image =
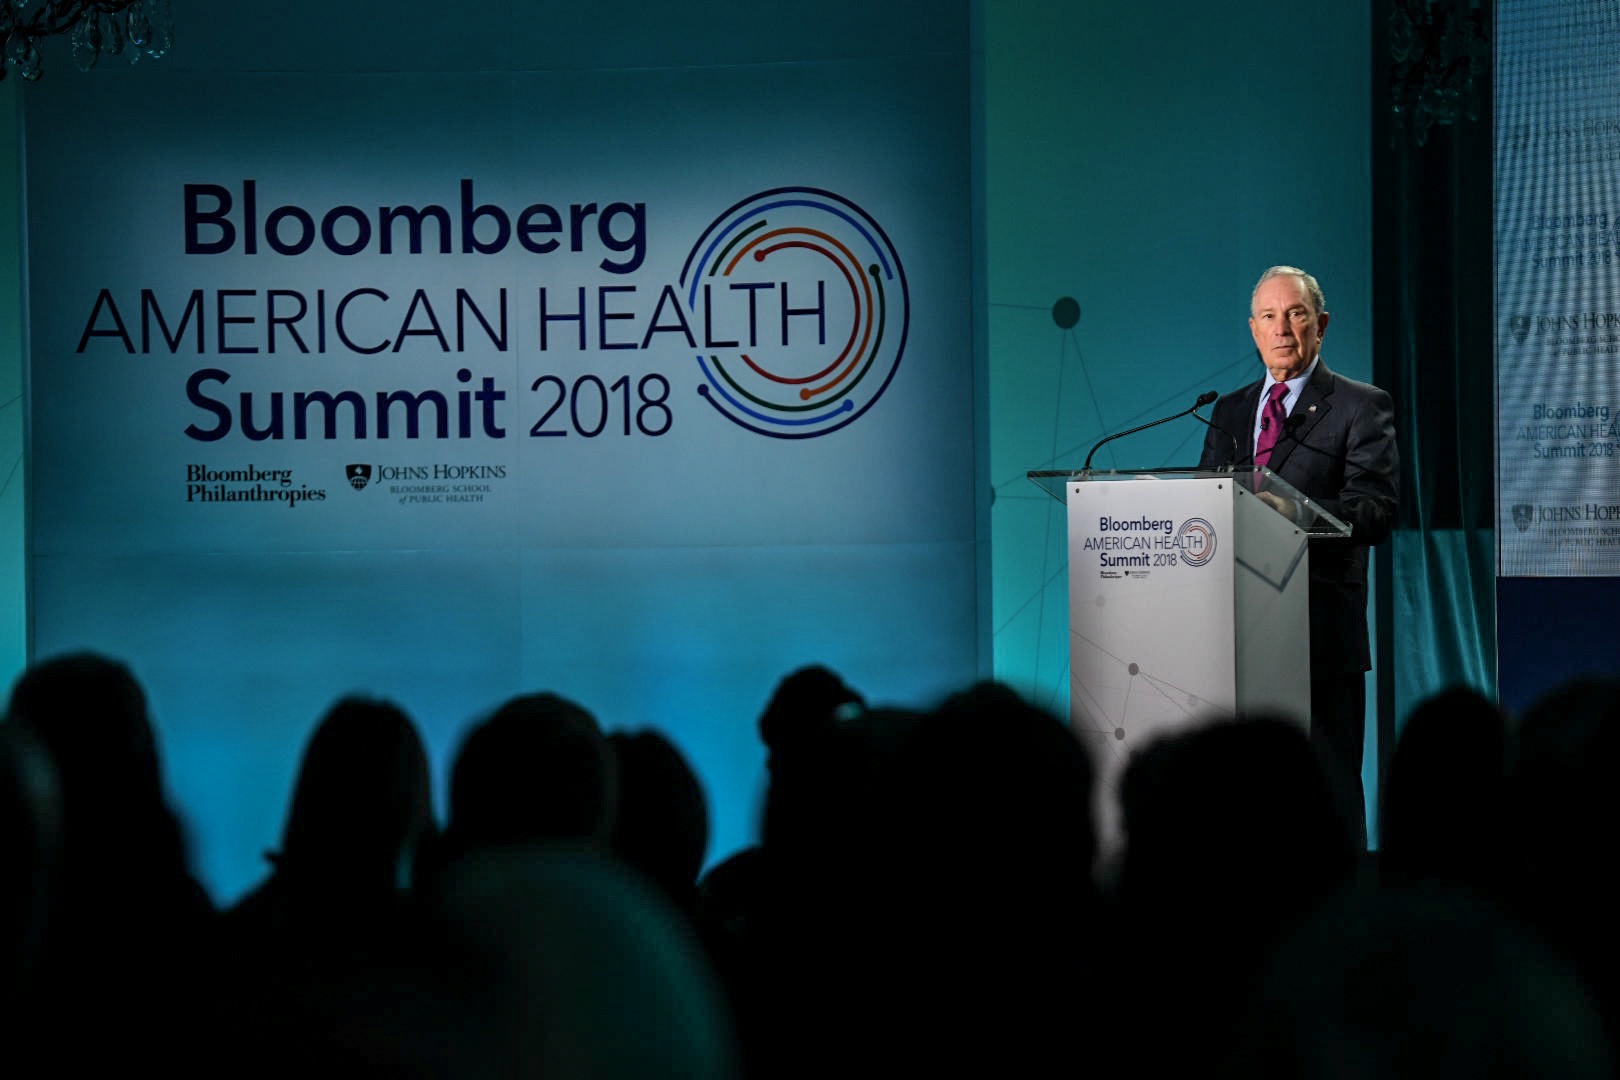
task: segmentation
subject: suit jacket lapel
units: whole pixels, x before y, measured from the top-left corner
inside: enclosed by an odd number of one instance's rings
[[[1242,423],[1240,428],[1243,450],[1237,462],[1247,466],[1253,466],[1255,451],[1255,426],[1264,379],[1252,384],[1240,394]]]

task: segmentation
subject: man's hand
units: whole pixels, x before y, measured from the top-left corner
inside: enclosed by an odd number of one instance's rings
[[[1299,516],[1299,506],[1288,499],[1269,491],[1262,491],[1257,493],[1257,497],[1272,507],[1280,514],[1288,520],[1297,523]]]

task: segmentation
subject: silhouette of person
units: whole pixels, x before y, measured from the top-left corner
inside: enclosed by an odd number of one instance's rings
[[[476,850],[500,845],[540,842],[606,851],[610,846],[617,795],[616,761],[596,718],[582,706],[554,693],[542,692],[512,697],[467,733],[451,765],[449,818],[432,860],[436,867]]]
[[[348,696],[335,703],[319,721],[303,753],[279,851],[269,856],[275,871],[262,888],[293,894],[306,890],[324,906],[356,896],[368,904],[408,888],[417,847],[435,830],[427,756],[415,724],[396,704]]]
[[[1100,970],[1098,907],[1092,875],[1098,847],[1093,806],[1094,769],[1085,749],[1067,725],[1000,683],[971,685],[913,723],[883,763],[869,883],[873,914],[855,923],[850,935],[875,960],[871,974],[851,981],[863,1037],[889,1069],[928,1075],[957,1072],[1014,1075],[1038,1074],[1085,1043],[1089,1060],[1105,1068],[1086,1033],[1110,979]]]
[[[700,884],[700,927],[706,944],[727,987],[749,1073],[755,1077],[814,1073],[821,1048],[846,1045],[851,1032],[827,1029],[824,1009],[844,1005],[852,960],[850,890],[864,890],[866,834],[871,828],[872,801],[886,722],[863,708],[864,698],[824,665],[807,665],[788,674],[776,685],[757,722],[767,753],[767,781],[760,842],[711,869]]]
[[[1119,1001],[1154,1004],[1124,1011],[1125,1040],[1136,1049],[1135,1064],[1148,1073],[1185,1074],[1206,1070],[1223,1056],[1238,1020],[1238,1011],[1268,953],[1280,937],[1352,881],[1357,859],[1354,835],[1319,748],[1294,721],[1271,717],[1240,717],[1213,721],[1159,738],[1136,752],[1126,766],[1121,789],[1125,847],[1114,894]],[[1153,1038],[1160,1027],[1176,1031],[1175,1039]]]
[[[1486,895],[1501,898],[1505,887],[1503,849],[1507,826],[1508,753],[1506,717],[1497,706],[1472,689],[1458,687],[1434,695],[1414,708],[1397,740],[1382,791],[1380,876],[1390,884],[1413,884],[1428,880],[1470,887]]]
[[[707,800],[699,778],[675,744],[659,731],[613,732],[606,737],[615,757],[619,794],[611,842],[612,851],[659,886],[680,910],[696,917],[696,889],[709,841],[709,813]]]
[[[1611,1044],[1620,1044],[1620,931],[1613,914],[1620,906],[1620,888],[1608,864],[1614,824],[1620,820],[1620,792],[1613,780],[1620,772],[1620,679],[1585,677],[1571,680],[1542,696],[1523,712],[1517,725],[1507,845],[1515,910],[1570,959],[1599,1002],[1608,1024]]]
[[[604,852],[542,844],[513,843],[473,850],[446,868],[435,901],[442,928],[434,939],[434,991],[407,1005],[379,1035],[380,1053],[366,1055],[371,1067],[392,1055],[413,1064],[413,1075],[488,1080],[571,1077],[605,1080],[734,1080],[741,1075],[735,1038],[720,987],[689,925],[656,888]]]
[[[283,1069],[322,1063],[329,1034],[408,981],[422,922],[411,900],[412,870],[418,848],[434,831],[427,757],[416,726],[398,705],[350,696],[335,703],[318,722],[303,752],[279,851],[270,854],[272,874],[222,916],[218,983],[232,989],[221,997],[215,1024],[221,1041],[241,1051],[249,1048],[264,1071],[273,1057]]]
[[[1557,957],[1475,892],[1431,884],[1418,887],[1354,890],[1335,897],[1277,946],[1243,1021],[1238,1046],[1218,1076],[1318,1080],[1341,1077],[1373,1077],[1418,1080],[1471,1080],[1478,1077],[1553,1077],[1594,1080],[1613,1076],[1614,1059],[1597,1012],[1573,972]]]
[[[54,876],[36,983],[40,1038],[52,1046],[52,1064],[66,1073],[93,1071],[160,1052],[172,1061],[199,999],[199,951],[214,917],[213,903],[189,871],[181,825],[166,802],[157,747],[143,688],[124,664],[96,654],[76,653],[41,661],[24,671],[12,689],[6,717],[41,745],[56,772],[61,800],[61,856]]]

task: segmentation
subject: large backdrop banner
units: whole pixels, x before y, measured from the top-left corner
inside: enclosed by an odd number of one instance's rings
[[[1566,680],[1586,673],[1615,671],[1616,637],[1609,614],[1620,601],[1620,402],[1615,374],[1620,347],[1620,204],[1614,200],[1620,175],[1620,88],[1613,76],[1614,47],[1620,39],[1620,9],[1594,0],[1510,0],[1495,8],[1494,155],[1497,449],[1496,453],[1498,684],[1503,704],[1515,712]]]
[[[1620,306],[1615,302],[1620,270],[1620,207],[1613,204],[1620,137],[1620,89],[1612,77],[1613,47],[1620,30],[1620,12],[1605,3],[1516,0],[1497,10],[1495,230],[1498,331],[1496,369],[1498,413],[1497,486],[1499,573],[1502,577],[1613,577],[1620,573],[1620,403],[1615,394],[1615,358],[1620,352]]]
[[[692,757],[710,792],[716,856],[751,833],[760,757],[753,720],[775,680],[799,662],[831,663],[873,696],[925,702],[978,672],[975,384],[971,351],[968,87],[965,55],[767,66],[555,73],[201,74],[145,68],[108,79],[62,77],[26,104],[31,634],[36,657],[89,646],[127,658],[150,690],[176,788],[216,893],[245,887],[277,833],[297,754],[318,712],[345,691],[391,696],[419,719],[441,764],[470,720],[515,692],[550,688],[581,701],[611,727],[660,726]]]

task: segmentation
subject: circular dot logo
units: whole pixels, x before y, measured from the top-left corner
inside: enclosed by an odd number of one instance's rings
[[[800,439],[829,434],[859,419],[887,389],[900,364],[909,331],[909,291],[900,258],[882,227],[855,203],[827,190],[789,186],[762,192],[736,203],[707,227],[688,255],[679,279],[688,307],[702,323],[703,349],[695,356],[701,377],[697,392],[722,415],[750,431],[775,438]]]
[[[1202,518],[1190,518],[1183,523],[1177,533],[1176,545],[1182,562],[1190,566],[1200,567],[1205,565],[1213,559],[1217,548],[1217,535],[1211,523]]]

